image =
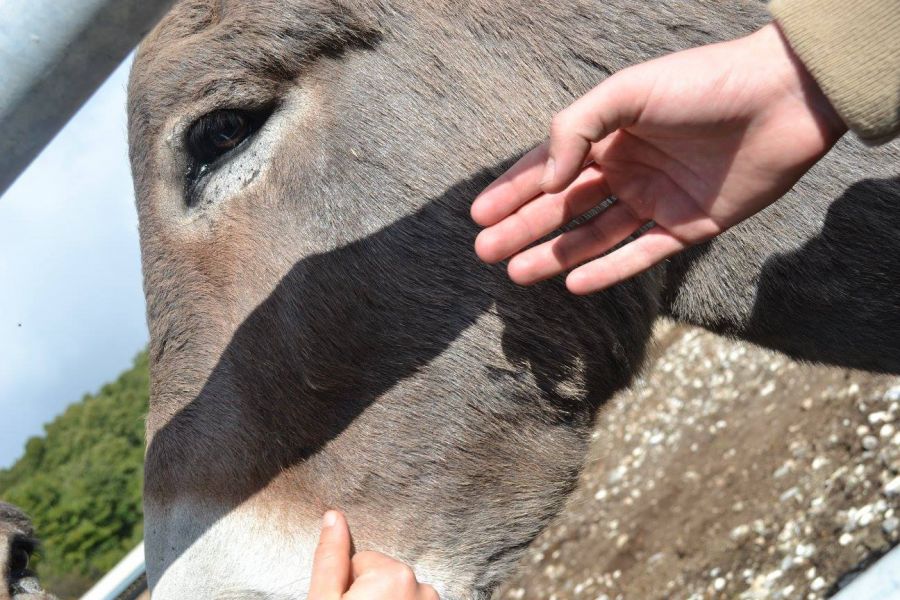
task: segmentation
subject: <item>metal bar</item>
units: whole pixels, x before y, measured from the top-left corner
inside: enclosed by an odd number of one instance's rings
[[[83,596],[80,600],[119,600],[126,591],[141,591],[132,589],[133,584],[142,578],[145,572],[144,544],[142,543],[134,549],[124,558],[93,587]],[[135,594],[132,593],[128,595],[134,598]]]
[[[173,4],[173,0],[0,0],[0,195],[4,192],[35,157]]]
[[[834,596],[834,600],[900,600],[900,547],[897,547],[882,557],[852,581],[849,585]]]

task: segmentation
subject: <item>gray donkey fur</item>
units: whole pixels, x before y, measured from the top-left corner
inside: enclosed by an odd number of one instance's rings
[[[684,0],[479,1],[393,0],[182,0],[140,47],[129,86],[130,149],[138,202],[151,346],[152,389],[146,470],[147,552],[150,581],[154,586],[202,536],[246,500],[291,507],[283,518],[285,531],[313,521],[329,506],[346,510],[358,548],[376,548],[431,570],[444,598],[486,598],[513,567],[523,550],[560,509],[578,477],[595,411],[639,371],[655,318],[665,315],[782,350],[795,357],[882,371],[900,372],[900,193],[897,145],[872,150],[846,139],[781,202],[713,241],[606,292],[574,298],[557,279],[524,290],[509,283],[503,270],[476,261],[468,208],[475,195],[518,156],[543,138],[552,115],[612,72],[663,53],[750,33],[768,19],[760,2]],[[189,125],[212,110],[275,107],[261,131],[214,169],[196,202],[185,191],[189,161],[184,141]],[[175,523],[173,506],[189,501],[209,508],[188,533]],[[223,557],[248,539],[216,542]],[[283,598],[306,597],[301,585]]]

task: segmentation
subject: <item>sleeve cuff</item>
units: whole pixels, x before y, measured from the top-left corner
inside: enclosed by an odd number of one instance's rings
[[[900,0],[772,0],[768,8],[796,53],[848,127],[867,143],[875,144],[887,141],[900,134]]]

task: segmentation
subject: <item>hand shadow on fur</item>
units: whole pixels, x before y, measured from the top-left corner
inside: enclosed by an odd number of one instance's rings
[[[447,515],[445,530],[417,531],[424,538],[482,546],[485,589],[493,587],[547,522],[558,513],[577,479],[596,408],[625,385],[639,368],[658,308],[658,275],[651,273],[600,294],[582,298],[569,294],[560,278],[524,289],[509,282],[503,265],[486,266],[476,259],[472,246],[478,230],[469,217],[470,202],[509,162],[458,183],[416,212],[369,236],[334,250],[301,259],[237,330],[200,393],[155,434],[147,450],[146,486],[158,500],[202,489],[195,479],[229,483],[216,491],[230,508],[217,515],[219,519],[286,470],[313,458],[375,402],[392,414],[359,461],[371,470],[364,492],[387,503],[411,501],[402,488],[416,484],[423,511]],[[431,399],[386,400],[403,381],[416,379],[436,357],[446,358],[448,349],[458,370],[424,380]],[[488,311],[502,321],[502,337],[461,350],[452,343]],[[510,503],[529,518],[487,531],[483,514],[496,504]],[[475,456],[485,456],[479,469],[451,475],[434,469],[443,462],[480,462]],[[241,429],[230,428],[226,414],[235,410],[228,398],[241,397]],[[176,551],[180,555],[209,528],[202,527]],[[426,551],[412,540],[405,561]],[[319,498],[335,508],[354,498]],[[457,454],[441,455],[445,448],[456,448]]]
[[[220,518],[284,471],[313,458],[373,404],[451,349],[454,341],[489,311],[503,322],[501,351],[513,370],[479,364],[488,354],[457,355],[459,365],[475,365],[444,376],[432,402],[412,402],[407,411],[417,422],[393,420],[380,432],[381,444],[365,449],[373,473],[367,493],[388,495],[412,480],[424,490],[422,506],[452,515],[447,525],[471,524],[472,531],[427,532],[450,543],[481,536],[485,503],[507,502],[531,517],[488,535],[482,542],[495,550],[480,574],[487,594],[535,536],[560,509],[576,481],[595,410],[638,371],[659,309],[662,283],[659,269],[591,297],[568,295],[560,277],[526,289],[509,283],[503,266],[485,266],[476,260],[471,247],[477,230],[468,217],[469,202],[506,163],[457,184],[419,210],[374,234],[335,250],[301,259],[239,328],[201,392],[157,433],[147,452],[147,470],[164,474],[165,482],[148,480],[158,498],[191,489],[190,473],[202,472],[206,480],[233,482]],[[800,358],[900,372],[900,286],[891,283],[900,273],[897,237],[900,216],[897,180],[868,180],[853,185],[830,207],[822,231],[796,252],[770,257],[764,266],[749,325],[742,331],[729,331]],[[495,457],[535,452],[541,465],[525,484],[541,492],[529,500],[488,491],[499,479],[483,482],[485,472],[471,473],[472,482],[445,492],[456,483],[439,471],[424,472],[448,457],[440,455],[441,442],[452,441],[475,453],[487,443]],[[572,445],[562,456],[533,436],[531,448],[506,448],[513,440],[482,438],[475,422],[492,420],[511,431],[525,421],[572,435]],[[223,401],[239,393],[248,426],[239,431],[222,426]],[[482,376],[500,380],[516,392],[483,407]],[[448,414],[472,426],[473,438],[462,443],[446,425]],[[412,450],[425,458],[418,462],[384,460]],[[882,344],[883,354],[856,351],[855,337],[864,345]],[[413,543],[404,559],[411,560],[426,550]],[[686,264],[708,251],[701,246],[684,258]],[[565,388],[577,370],[584,385]],[[204,528],[177,550],[180,555],[204,532]],[[681,284],[676,270],[671,270],[669,286]],[[390,448],[404,438],[407,448]],[[872,210],[858,210],[864,200]]]

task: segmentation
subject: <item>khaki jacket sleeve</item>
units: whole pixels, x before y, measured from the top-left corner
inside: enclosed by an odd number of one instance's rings
[[[900,0],[771,0],[769,9],[794,50],[850,129],[870,145],[885,142],[900,134]]]

